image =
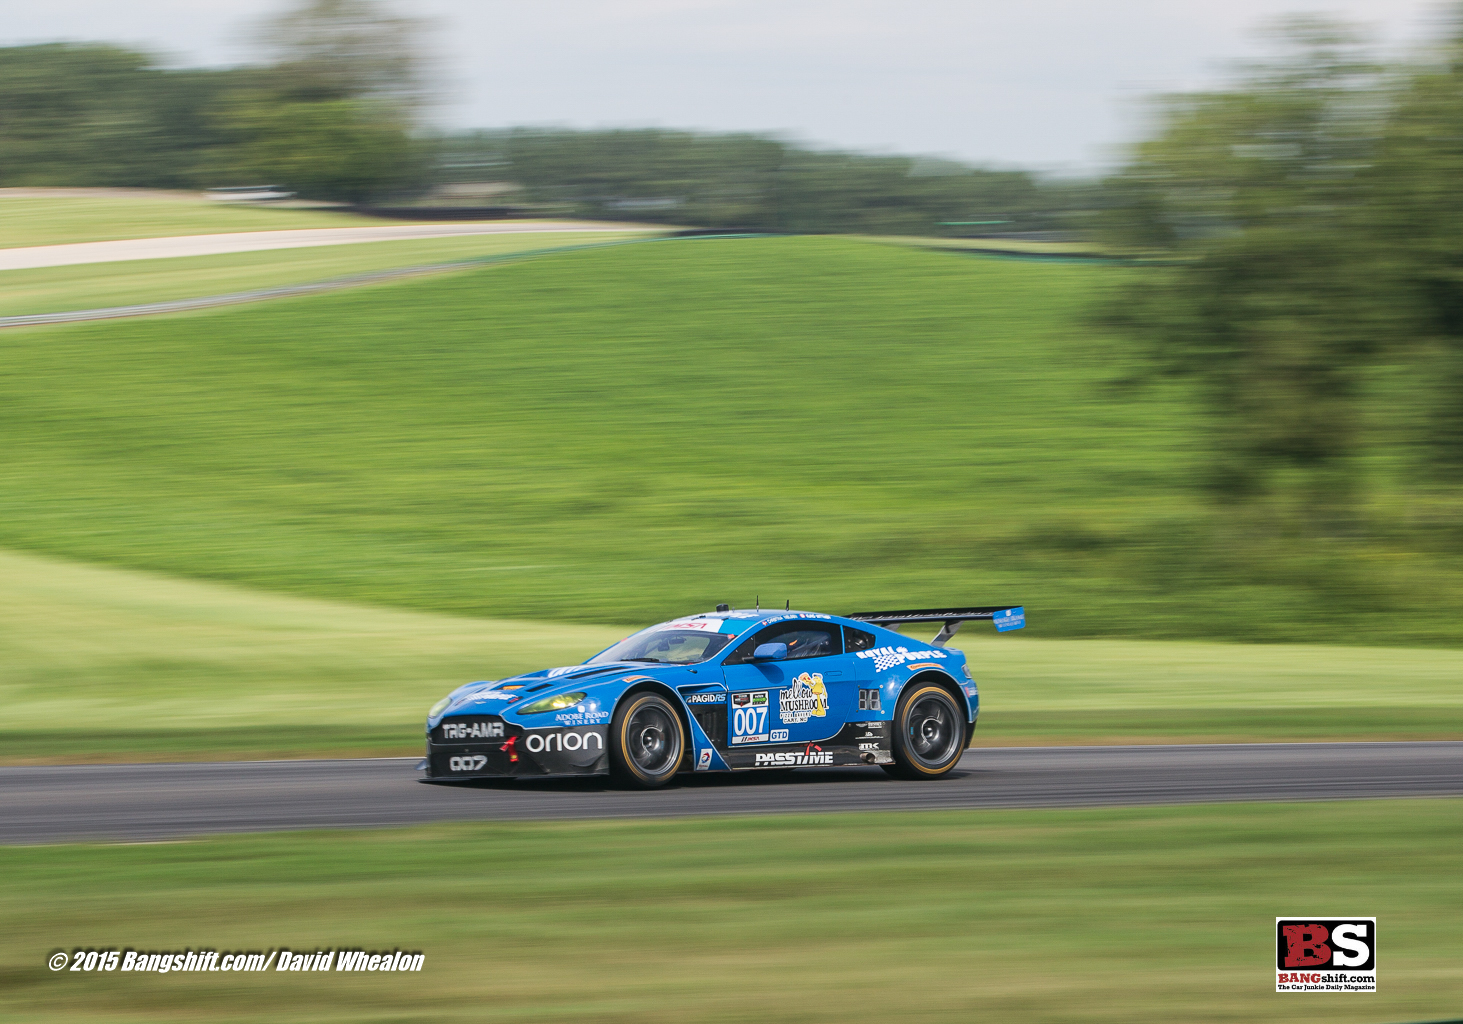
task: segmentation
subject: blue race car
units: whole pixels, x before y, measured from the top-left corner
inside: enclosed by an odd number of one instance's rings
[[[622,785],[647,789],[665,785],[680,771],[708,772],[872,765],[900,778],[933,779],[950,772],[969,745],[978,715],[978,693],[964,653],[944,646],[964,621],[992,620],[999,632],[1024,627],[1024,609],[1009,606],[859,613],[845,616],[796,611],[737,610],[721,604],[716,611],[665,622],[637,632],[579,665],[542,670],[501,680],[466,684],[436,704],[427,715],[426,782],[461,781],[483,778],[609,775]],[[943,627],[929,644],[919,643],[889,627],[938,621]]]

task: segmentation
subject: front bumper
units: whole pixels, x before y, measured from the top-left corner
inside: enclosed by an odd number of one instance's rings
[[[424,781],[463,781],[480,778],[575,776],[600,775],[608,772],[608,728],[604,726],[541,727],[527,729],[494,715],[468,715],[443,719],[427,736],[427,763]]]

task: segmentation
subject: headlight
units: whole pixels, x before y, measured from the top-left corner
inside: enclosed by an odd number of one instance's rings
[[[562,710],[572,707],[585,699],[587,693],[581,692],[575,692],[558,695],[541,699],[519,709],[518,714],[532,714]]]
[[[451,705],[452,701],[451,697],[445,697],[431,707],[428,713],[428,717],[435,717],[442,713]]]

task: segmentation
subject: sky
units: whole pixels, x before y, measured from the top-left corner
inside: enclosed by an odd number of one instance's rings
[[[1437,31],[1437,0],[737,0],[395,0],[396,12],[427,19],[443,98],[432,116],[447,128],[546,125],[581,127],[655,127],[774,133],[820,147],[942,156],[990,166],[1021,166],[1057,173],[1086,173],[1120,162],[1124,144],[1143,135],[1145,96],[1213,86],[1238,62],[1263,52],[1254,29],[1289,12],[1323,12],[1363,23],[1387,46],[1398,52]],[[216,0],[58,0],[27,4],[8,0],[0,31],[2,45],[61,40],[106,40],[158,52],[177,66],[229,65],[250,61],[250,24],[291,4],[274,0],[246,4]]]

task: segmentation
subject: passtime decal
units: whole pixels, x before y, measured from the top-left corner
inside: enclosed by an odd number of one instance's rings
[[[821,674],[804,672],[792,679],[792,685],[779,691],[779,714],[783,724],[803,724],[811,717],[826,717],[828,703],[826,688]]]
[[[857,657],[864,659],[874,659],[876,671],[882,671],[895,666],[927,658],[946,659],[946,652],[932,649],[911,651],[905,647],[885,647],[856,652]]]
[[[823,752],[822,748],[810,743],[802,753],[790,752],[759,753],[755,755],[755,766],[792,767],[810,765],[833,765],[833,756],[831,752]]]

